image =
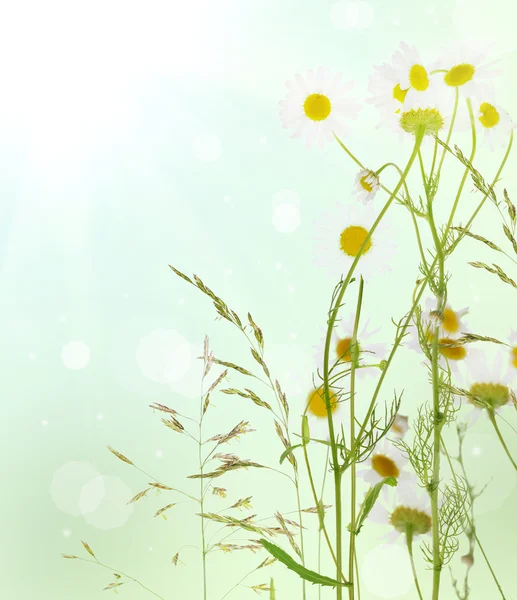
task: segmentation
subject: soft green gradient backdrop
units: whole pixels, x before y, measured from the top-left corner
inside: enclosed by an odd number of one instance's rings
[[[343,71],[355,84],[356,98],[364,98],[372,66],[390,58],[400,40],[415,44],[427,60],[436,58],[442,45],[458,36],[493,41],[506,71],[498,85],[500,103],[517,117],[515,9],[512,0],[453,2],[370,1],[370,14],[363,2],[356,28],[340,29],[331,19],[332,2],[301,0],[94,2],[53,1],[41,3],[22,1],[3,8],[0,31],[2,93],[0,99],[0,183],[2,420],[2,526],[0,597],[16,600],[92,600],[105,597],[100,589],[111,581],[110,573],[89,565],[60,559],[60,552],[84,554],[79,541],[85,539],[103,561],[142,580],[167,598],[200,598],[199,555],[190,547],[180,553],[187,566],[171,567],[171,558],[182,544],[198,544],[198,524],[191,504],[181,504],[170,511],[168,521],[151,518],[169,497],[143,499],[126,521],[124,505],[148,480],[107,453],[106,443],[118,449],[159,480],[179,487],[196,468],[195,449],[163,426],[147,405],[157,401],[185,411],[197,411],[199,364],[170,386],[145,377],[137,362],[138,347],[150,361],[164,362],[164,349],[139,345],[155,329],[175,330],[189,342],[193,363],[207,333],[217,356],[251,367],[247,347],[227,323],[218,321],[208,299],[169,272],[167,263],[197,274],[242,316],[249,309],[265,333],[267,361],[287,390],[294,415],[299,414],[313,368],[312,347],[320,337],[334,281],[312,265],[312,220],[334,201],[349,202],[355,168],[336,145],[309,151],[282,129],[277,112],[287,78],[321,64]],[[517,598],[514,570],[515,477],[485,420],[480,420],[468,437],[466,462],[475,483],[493,482],[479,502],[478,531],[509,598]],[[456,307],[471,306],[470,329],[505,340],[514,322],[516,292],[493,277],[465,266],[467,260],[495,260],[489,251],[466,240],[451,262],[450,299]],[[390,275],[366,285],[364,311],[382,325],[385,340],[394,334],[389,318],[402,316],[408,307],[417,264],[409,218],[395,208],[399,249]],[[246,418],[258,431],[227,450],[274,466],[281,450],[266,412],[235,397],[218,395],[208,421],[214,435]],[[60,511],[50,493],[54,473],[71,461],[90,463],[108,479],[107,497],[87,519]],[[295,496],[280,476],[262,471],[232,474],[224,483],[233,500],[253,494],[254,513],[295,510]],[[366,106],[349,137],[351,148],[370,166],[407,159],[410,146],[396,146],[388,133],[374,128],[378,116]],[[384,400],[390,400],[391,389],[405,390],[403,412],[414,415],[416,403],[430,396],[417,354],[402,351],[385,387]],[[216,600],[264,556],[212,554],[209,562],[210,600]],[[299,194],[301,223],[293,233],[281,233],[272,226],[272,196],[283,189]],[[61,359],[62,347],[80,339],[90,348],[91,360],[84,370],[68,370]],[[471,600],[497,598],[496,589],[478,552]],[[392,549],[372,566],[372,554],[366,563],[371,577],[382,582],[397,561],[407,572],[407,556]],[[297,579],[277,565],[273,568],[280,600],[300,598]],[[488,204],[476,232],[500,240],[498,213]],[[358,543],[361,563],[379,544],[380,528],[367,526]],[[363,575],[363,600],[416,597],[401,579],[392,596],[366,588]],[[476,163],[490,179],[501,157],[482,145]],[[88,483],[88,477],[76,468],[76,481],[55,482],[59,499]],[[205,160],[214,149],[198,143],[205,135],[217,136],[222,148],[217,160]],[[516,190],[515,154],[504,173],[504,186]],[[120,597],[135,600],[147,597],[141,589],[127,584]],[[270,572],[258,572],[248,584],[268,582]],[[444,181],[453,185],[461,171],[455,164]],[[431,577],[418,557],[422,583],[427,586]],[[445,570],[443,600],[453,597]],[[517,454],[514,432],[503,424],[504,431]],[[233,598],[253,598],[252,590],[239,589]],[[219,510],[226,502],[215,498],[209,508]],[[456,138],[468,151],[469,137]],[[469,183],[463,204],[471,202]],[[231,386],[244,385],[232,375]]]

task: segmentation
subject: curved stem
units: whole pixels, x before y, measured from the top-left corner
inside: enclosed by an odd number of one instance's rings
[[[423,598],[419,584],[416,570],[414,562],[412,546],[413,538],[413,534],[412,529],[410,525],[406,525],[406,539],[413,575],[414,580],[418,595],[420,600],[423,600]]]
[[[515,470],[517,471],[517,465],[515,461],[514,461],[501,433],[496,421],[495,414],[493,410],[487,410],[489,418],[492,424],[500,442],[504,450]]]

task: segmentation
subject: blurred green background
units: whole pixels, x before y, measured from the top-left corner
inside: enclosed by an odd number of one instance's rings
[[[206,333],[217,357],[252,367],[244,339],[224,321],[218,321],[209,300],[168,270],[169,262],[188,274],[195,272],[242,317],[249,309],[265,334],[267,362],[287,392],[294,419],[298,416],[311,383],[314,344],[318,344],[335,281],[312,264],[313,219],[336,201],[350,204],[355,168],[336,144],[309,151],[282,129],[277,111],[288,78],[321,64],[341,71],[355,83],[354,96],[363,103],[373,65],[388,61],[401,40],[417,46],[426,61],[436,59],[443,45],[457,38],[490,41],[505,71],[498,81],[499,102],[517,117],[515,6],[510,0],[413,1],[189,0],[20,2],[3,6],[0,27],[0,150],[1,336],[2,393],[1,598],[93,600],[114,593],[100,590],[113,580],[110,572],[78,561],[63,561],[60,553],[87,555],[80,545],[85,539],[103,562],[137,578],[169,600],[201,597],[199,554],[192,546],[180,550],[181,565],[173,567],[170,559],[182,546],[199,544],[199,525],[192,503],[171,508],[166,521],[152,516],[173,497],[152,495],[129,507],[125,502],[145,488],[148,478],[114,458],[105,448],[108,443],[160,481],[195,493],[198,485],[184,477],[196,471],[196,448],[161,424],[148,405],[157,401],[194,416],[198,412],[201,348]],[[481,418],[466,437],[466,463],[475,485],[491,483],[478,502],[478,532],[508,598],[517,598],[514,570],[516,479],[486,420]],[[470,306],[469,329],[505,340],[515,323],[515,291],[494,277],[468,267],[467,260],[495,261],[493,252],[467,239],[450,262],[449,298],[456,308]],[[366,282],[364,310],[381,329],[381,342],[393,339],[391,320],[407,312],[418,263],[408,214],[396,206],[394,217],[398,248],[391,273]],[[366,526],[358,542],[364,600],[415,598],[405,548],[382,546],[382,527]],[[207,417],[207,434],[222,433],[245,419],[257,430],[227,450],[274,467],[282,450],[266,412],[241,398],[218,394]],[[220,510],[241,497],[253,496],[253,513],[263,516],[295,510],[295,498],[285,479],[269,470],[228,474],[229,499],[210,498],[208,510]],[[349,137],[350,148],[371,167],[393,160],[404,164],[411,147],[394,143],[391,132],[375,128],[379,116],[366,104]],[[391,401],[392,389],[405,390],[401,412],[413,416],[419,403],[430,397],[420,357],[406,349],[400,353],[384,389],[383,401]],[[218,600],[247,572],[262,562],[266,555],[212,553],[209,557],[209,600]],[[277,565],[250,576],[246,584],[267,583],[273,574],[280,599],[301,598],[297,578]],[[478,551],[472,575],[472,600],[499,597]],[[475,231],[503,244],[498,212],[488,204]],[[490,180],[502,156],[481,143],[476,164]],[[147,597],[141,587],[123,585],[119,597],[134,600]],[[444,187],[455,185],[462,170],[448,159]],[[514,155],[503,176],[511,195],[517,182]],[[464,220],[475,198],[468,182],[459,218]],[[443,572],[443,599],[453,598],[448,571]],[[422,584],[428,589],[431,575],[418,555]],[[254,598],[253,590],[240,587],[229,598]],[[502,423],[510,447],[517,453],[514,431]],[[315,536],[311,536],[310,565],[316,567]],[[458,577],[464,573],[457,554],[451,566]],[[286,219],[278,215],[277,203],[288,203]],[[468,151],[469,138],[458,136],[455,141]],[[506,260],[500,263],[515,278],[515,267]],[[231,387],[248,384],[232,374]],[[307,492],[301,504],[314,505]],[[442,192],[443,207],[451,199]]]

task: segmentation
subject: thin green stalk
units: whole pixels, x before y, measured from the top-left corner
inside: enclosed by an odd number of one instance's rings
[[[504,450],[515,470],[517,470],[517,465],[512,456],[506,444],[498,426],[496,421],[495,414],[493,410],[487,410],[489,418],[492,424],[500,442]]]
[[[509,157],[513,144],[513,138],[514,140],[513,129],[510,133],[510,137],[508,145],[505,154],[498,170],[491,184],[490,189],[492,189],[499,179],[500,176]],[[478,206],[469,219],[464,227],[467,231],[469,229],[472,223],[479,212],[488,198],[488,194],[485,194],[483,198]],[[451,248],[451,252],[461,240],[463,236],[459,236],[453,244]]]
[[[433,472],[429,490],[432,514],[432,544],[433,566],[433,600],[438,600],[442,565],[440,549],[439,520],[438,502],[439,496],[440,466],[440,438],[443,425],[443,416],[440,410],[440,397],[439,364],[439,324],[433,330],[431,367],[432,373],[433,410]],[[446,287],[444,267],[444,257],[443,248],[439,238],[434,219],[432,203],[428,198],[429,223],[435,245],[436,255],[439,266],[439,274],[437,308],[438,314],[442,313],[446,303]]]
[[[204,514],[204,483],[203,474],[204,464],[202,454],[202,434],[203,410],[204,401],[203,400],[203,392],[201,394],[199,430],[199,441],[198,448],[199,468],[201,476],[199,480],[200,484],[200,506],[201,514]],[[203,600],[207,600],[207,584],[206,561],[207,549],[205,539],[205,522],[204,518],[201,518],[201,536],[202,544],[201,548],[202,552],[202,569],[203,591]]]
[[[423,598],[418,580],[417,574],[414,562],[413,551],[413,533],[412,528],[408,523],[406,526],[406,539],[410,560],[413,576],[419,599],[423,600]]]
[[[137,584],[141,587],[148,592],[161,600],[165,600],[164,598],[146,586],[136,579],[128,575],[117,569],[111,567],[102,563],[95,558],[95,560],[90,560],[79,557],[76,557],[76,559],[86,562],[98,565],[110,571],[118,574],[128,579]]]
[[[241,585],[243,581],[244,581],[253,573],[258,569],[256,568],[249,572],[230,589],[221,599],[222,600],[223,600],[233,592],[237,587]]]
[[[361,169],[365,169],[365,166],[361,162],[343,143],[338,137],[334,134],[335,139],[341,147],[347,154]],[[386,187],[384,185],[380,184],[381,189],[390,195],[393,193],[395,198],[397,192],[393,192]],[[392,163],[387,163],[380,169],[376,171],[376,176],[387,166]]]
[[[350,398],[349,402],[350,412],[350,444],[352,448],[355,441],[355,377],[356,373],[355,369],[359,356],[357,338],[358,329],[362,305],[364,285],[364,281],[361,275],[360,279],[358,295],[352,339],[350,346],[351,357],[350,390]],[[349,567],[348,578],[351,585],[349,589],[349,600],[354,600],[354,569],[355,541],[356,535],[355,531],[356,515],[356,460],[352,455],[352,462],[350,472],[351,497],[350,512],[350,522],[351,524],[349,536]]]
[[[402,176],[394,190],[372,226],[350,268],[342,285],[333,309],[328,321],[324,358],[324,389],[331,447],[334,479],[335,494],[336,542],[337,570],[337,579],[339,579],[342,569],[342,517],[341,494],[341,483],[342,471],[338,461],[338,456],[331,408],[328,375],[329,377],[329,359],[331,338],[334,325],[343,298],[354,271],[359,261],[362,252],[369,242],[374,232],[402,186],[409,172],[418,153],[425,132],[424,128],[419,128],[415,135],[415,145]],[[341,586],[336,586],[336,600],[342,600],[343,596]]]
[[[434,329],[432,349],[432,376],[433,398],[434,425],[433,428],[433,470],[432,481],[430,487],[430,495],[432,514],[432,544],[433,566],[433,591],[432,600],[438,600],[442,563],[440,551],[439,520],[438,502],[439,490],[440,464],[440,438],[442,425],[441,414],[439,408],[438,354],[439,334],[439,325]]]
[[[470,171],[468,167],[467,167],[462,178],[461,182],[454,201],[452,210],[447,223],[444,236],[444,242],[445,242],[447,234],[452,224],[463,189],[468,175]],[[469,162],[472,164],[476,153],[477,143],[475,120],[470,97],[467,101],[471,126],[472,138],[472,147]]]
[[[322,529],[323,528],[319,527],[318,534],[318,572],[321,573],[321,541]],[[323,498],[326,480],[328,468],[325,468],[322,483],[319,501],[320,504],[323,505]],[[325,465],[328,465],[330,449],[331,448],[327,447]],[[318,596],[319,600],[321,600],[321,596],[322,586],[318,586]],[[323,524],[324,527],[324,521]]]
[[[318,505],[318,498],[315,486],[307,450],[307,445],[303,443],[303,452],[311,489],[316,506]],[[337,567],[337,559],[333,549],[331,541],[325,526],[324,521],[322,521],[321,524],[324,535],[327,542],[328,547],[332,557],[335,564]],[[348,582],[341,572],[340,578],[346,583]]]
[[[453,130],[457,112],[459,100],[459,90],[456,86],[455,93],[456,91],[455,98],[455,102],[452,115],[448,133],[446,140],[447,147],[449,145]],[[437,171],[436,175],[436,179],[439,180],[446,152],[447,152],[445,146],[442,150],[442,153],[439,165]]]
[[[506,600],[504,593],[481,543],[476,533],[474,525],[468,513],[465,514],[466,518],[469,525],[474,533],[474,536],[477,544],[481,551],[487,565],[501,595],[502,600]],[[453,467],[451,459],[446,446],[442,436],[441,441],[441,445],[443,450],[445,454],[455,482],[456,486],[459,486],[459,482],[455,471]]]

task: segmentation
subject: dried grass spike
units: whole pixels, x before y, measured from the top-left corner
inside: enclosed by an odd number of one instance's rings
[[[125,456],[112,448],[111,446],[107,446],[110,452],[111,452],[118,458],[122,461],[130,465],[134,466],[134,463],[129,459]]]

